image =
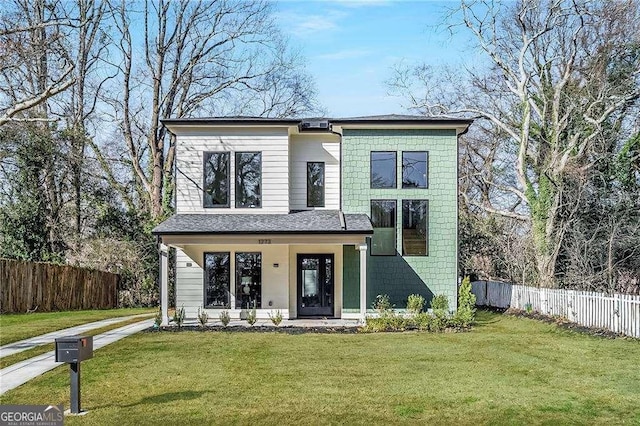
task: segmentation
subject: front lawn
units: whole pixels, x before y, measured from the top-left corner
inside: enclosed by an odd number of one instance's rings
[[[126,309],[90,310],[54,312],[21,314],[4,314],[0,315],[0,345],[3,345],[58,330],[100,320],[111,318],[147,313],[151,314],[156,312],[157,308],[127,308]]]
[[[82,405],[89,411],[86,416],[65,418],[67,424],[344,424],[615,424],[640,422],[640,342],[636,340],[604,339],[562,330],[553,325],[529,319],[482,312],[480,325],[468,333],[303,334],[219,332],[141,333],[97,351],[95,358],[83,363]],[[69,404],[68,366],[50,372],[0,397],[1,404]]]
[[[38,346],[17,353],[0,358],[0,369],[2,369],[17,363],[37,356],[53,350],[55,347],[55,342]],[[122,327],[142,321],[145,318],[130,318],[130,319],[95,329],[89,330],[81,334],[86,335],[94,336]]]

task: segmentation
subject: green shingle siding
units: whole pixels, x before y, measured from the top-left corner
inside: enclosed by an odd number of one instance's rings
[[[359,307],[360,285],[359,280],[360,275],[359,271],[360,265],[359,252],[355,246],[343,245],[343,311],[348,312],[359,312]]]
[[[455,130],[356,130],[344,129],[343,134],[343,171],[342,175],[343,195],[343,209],[345,213],[361,213],[370,214],[370,199],[397,199],[397,250],[401,252],[402,222],[402,199],[429,199],[429,256],[368,256],[367,305],[368,309],[377,294],[388,294],[397,308],[405,307],[407,295],[414,293],[423,294],[429,301],[434,294],[447,294],[453,310],[456,306],[457,266],[457,138]],[[429,151],[429,189],[402,189],[401,177],[402,151]],[[397,151],[397,174],[398,189],[370,189],[370,151]],[[345,308],[351,308],[353,292],[351,281],[344,288]],[[348,262],[354,264],[352,257],[358,254],[354,248],[354,255],[345,247],[345,283]]]

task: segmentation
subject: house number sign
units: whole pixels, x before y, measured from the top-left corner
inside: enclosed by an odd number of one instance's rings
[[[271,239],[259,239],[258,242],[260,244],[271,244]]]

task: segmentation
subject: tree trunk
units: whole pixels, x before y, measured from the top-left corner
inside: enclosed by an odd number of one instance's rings
[[[555,280],[556,265],[558,254],[559,240],[560,236],[556,229],[556,221],[560,201],[558,188],[554,182],[549,178],[547,172],[540,173],[536,192],[530,183],[526,194],[531,212],[531,225],[534,243],[536,263],[540,287],[552,288],[557,286]]]

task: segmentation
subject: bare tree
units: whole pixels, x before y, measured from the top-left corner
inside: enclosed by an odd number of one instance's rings
[[[220,115],[241,112],[272,116],[293,115],[313,108],[313,91],[310,80],[302,73],[298,56],[289,53],[286,44],[272,20],[270,4],[263,0],[247,1],[228,0],[208,2],[172,1],[145,1],[143,11],[134,11],[135,3],[114,2],[116,33],[113,42],[118,48],[119,61],[114,61],[119,71],[116,87],[107,101],[113,107],[113,117],[126,147],[126,159],[133,175],[134,188],[117,176],[98,145],[93,144],[109,179],[129,205],[139,205],[155,219],[167,214],[172,197],[175,141],[160,123],[161,118],[187,117],[200,114]],[[143,34],[132,34],[133,20],[143,23]],[[142,39],[143,46],[136,44],[136,35]],[[135,52],[143,52],[142,57],[137,57]]]
[[[40,157],[50,156],[41,162],[44,173],[42,192],[47,194],[47,219],[50,232],[49,240],[63,250],[70,240],[80,235],[82,186],[86,184],[83,179],[86,140],[89,136],[85,124],[96,108],[101,79],[96,79],[94,75],[104,53],[105,44],[102,29],[106,8],[103,3],[92,0],[58,1],[35,0],[37,1],[16,0],[1,4],[0,54],[4,57],[0,72],[0,100],[2,104],[0,124],[14,126],[8,131],[21,136],[16,141],[27,141],[35,137],[42,137],[42,149],[31,154]],[[2,158],[14,155],[25,148],[15,145],[9,146],[5,140]],[[2,176],[8,180],[8,185],[18,185],[9,172],[17,174],[22,171],[9,168]],[[8,160],[15,164],[15,159]]]
[[[67,54],[64,44],[65,40],[63,34],[71,24],[67,18],[57,16],[58,9],[55,4],[49,4],[42,0],[31,1],[23,0],[13,0],[0,6],[0,82],[0,126],[10,121],[48,121],[46,101],[52,97],[70,88],[75,83],[74,66]]]
[[[623,130],[631,108],[640,98],[640,56],[637,51],[640,38],[638,1],[632,0],[606,3],[583,1],[569,2],[561,0],[523,0],[516,3],[481,1],[463,1],[453,16],[475,37],[479,49],[484,53],[488,66],[468,70],[464,73],[438,73],[428,66],[399,70],[393,86],[408,97],[412,107],[429,115],[478,117],[483,132],[493,135],[476,147],[470,147],[477,182],[481,182],[474,197],[465,192],[468,203],[480,206],[486,211],[523,221],[531,230],[534,239],[538,277],[542,286],[554,286],[558,255],[578,204],[568,191],[576,189],[565,185],[566,176],[585,176],[601,156],[601,145],[609,129]]]
[[[65,8],[60,14],[67,17],[72,26],[65,38],[69,57],[74,63],[74,83],[70,90],[61,96],[61,106],[52,112],[66,121],[66,128],[62,135],[68,146],[69,177],[73,203],[74,229],[77,238],[81,235],[82,217],[82,198],[83,176],[85,165],[87,140],[92,137],[89,124],[97,109],[102,89],[112,76],[101,73],[108,56],[108,47],[106,35],[106,26],[110,18],[110,11],[106,3],[95,0],[77,0],[73,2],[68,1],[60,4]]]

